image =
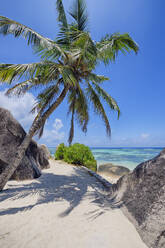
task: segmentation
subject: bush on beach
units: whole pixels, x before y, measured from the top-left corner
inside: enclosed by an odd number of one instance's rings
[[[64,144],[65,143],[62,143],[59,145],[58,146],[55,153],[55,159],[58,160],[63,160],[64,158],[64,152],[66,148]]]
[[[94,171],[97,171],[97,163],[90,149],[86,146],[82,144],[77,143],[72,145],[68,147],[65,146],[64,143],[61,143],[57,148],[55,155],[55,159],[64,160],[65,162],[77,165],[84,166]]]

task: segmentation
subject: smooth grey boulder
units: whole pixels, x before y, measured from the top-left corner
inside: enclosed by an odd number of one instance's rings
[[[127,217],[130,219],[137,229],[141,237],[146,244],[150,248],[165,248],[165,149],[159,155],[152,159],[146,162],[139,164],[133,171],[133,172],[119,179],[117,183],[112,186],[111,191],[111,195],[112,199],[119,203]]]
[[[5,167],[8,163],[9,159],[13,156],[17,148],[22,142],[26,134],[26,133],[22,127],[19,123],[12,115],[9,111],[3,108],[0,108],[0,173],[2,172]],[[39,177],[41,174],[41,169],[49,167],[49,163],[46,154],[44,154],[43,150],[38,146],[36,142],[32,140],[26,152],[24,157],[19,166],[11,178],[11,179],[16,180],[20,180],[31,179]]]
[[[43,152],[47,159],[50,159],[51,157],[50,151],[49,150],[45,144],[42,144],[39,146],[40,148]]]
[[[129,169],[123,166],[114,165],[110,163],[106,164],[104,164],[100,165],[98,169],[98,173],[108,175],[106,176],[110,175],[121,176],[128,174],[130,171]]]

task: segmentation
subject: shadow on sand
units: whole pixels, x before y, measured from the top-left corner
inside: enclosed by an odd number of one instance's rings
[[[79,205],[81,201],[84,197],[88,197],[90,201],[98,206],[98,210],[87,213],[86,214],[89,218],[94,219],[106,212],[108,210],[120,207],[120,203],[116,203],[114,199],[110,199],[107,195],[103,186],[96,178],[91,176],[85,171],[75,167],[73,174],[68,176],[64,175],[57,175],[45,172],[44,172],[42,176],[33,182],[28,184],[14,185],[10,181],[9,184],[10,188],[1,192],[0,195],[0,202],[7,200],[14,201],[18,199],[25,198],[30,195],[37,195],[38,199],[36,203],[34,204],[23,207],[3,209],[0,209],[0,216],[16,214],[17,212],[29,210],[35,206],[40,205],[46,203],[55,202],[64,200],[68,202],[70,206],[62,213],[61,212],[60,217],[64,217],[68,215],[75,207]],[[89,187],[94,188],[91,190],[87,193]]]

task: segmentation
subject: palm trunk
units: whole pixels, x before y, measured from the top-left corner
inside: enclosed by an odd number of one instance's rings
[[[65,87],[60,95],[57,99],[43,115],[42,117],[34,121],[28,133],[25,137],[23,141],[13,156],[11,156],[11,161],[9,158],[9,164],[8,164],[0,175],[0,191],[2,191],[7,182],[11,177],[15,171],[18,167],[23,158],[28,147],[30,143],[32,138],[36,133],[36,132],[42,125],[55,109],[58,107],[65,97],[67,93],[68,89],[68,87]],[[14,160],[13,158],[14,156]]]

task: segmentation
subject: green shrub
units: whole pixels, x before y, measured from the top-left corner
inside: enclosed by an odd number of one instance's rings
[[[64,143],[61,143],[57,148],[55,155],[55,159],[58,160],[64,160],[65,162],[77,165],[81,165],[86,167],[94,171],[97,171],[97,163],[90,149],[86,146],[82,144],[77,143],[72,145],[68,147],[65,146]]]
[[[83,165],[91,170],[93,170],[95,173],[97,170],[97,164],[96,160],[88,160],[84,162],[86,163]]]
[[[62,144],[61,142],[60,146],[59,144],[55,153],[55,159],[58,160],[63,160],[64,158],[64,153],[66,148],[63,142]]]
[[[91,151],[88,147],[82,144],[76,143],[66,148],[64,152],[64,161],[72,164],[81,165],[85,166],[90,169],[94,171],[98,170],[97,169],[97,165],[96,160],[95,160]]]

